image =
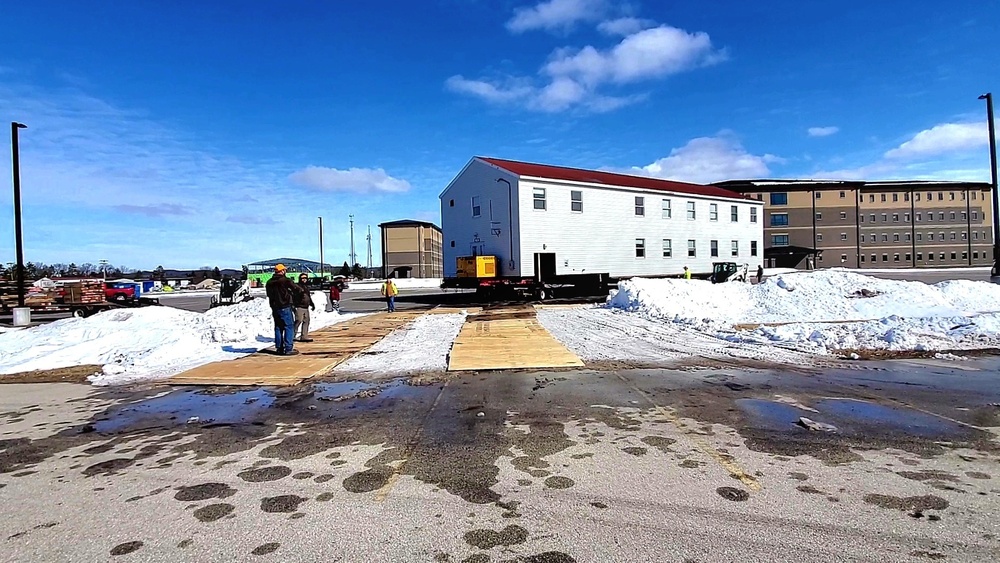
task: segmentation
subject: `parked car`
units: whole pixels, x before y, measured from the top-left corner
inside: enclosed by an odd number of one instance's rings
[[[136,291],[136,283],[110,282],[107,283],[104,291],[106,300],[112,302],[120,304],[127,304],[135,302],[137,298]]]

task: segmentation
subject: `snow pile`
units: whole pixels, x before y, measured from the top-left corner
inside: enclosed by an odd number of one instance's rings
[[[70,318],[25,330],[0,334],[0,374],[94,364],[103,366],[103,372],[94,376],[91,381],[99,385],[120,384],[140,380],[161,379],[209,362],[234,359],[273,345],[274,331],[270,308],[264,298],[213,309],[203,314],[166,307],[150,307],[134,309],[116,309],[85,318]],[[314,292],[315,311],[311,313],[311,328],[316,329],[359,316],[325,312],[326,298],[322,292]]]
[[[466,313],[459,313],[423,315],[407,325],[396,330],[364,352],[337,366],[334,371],[342,373],[366,373],[395,374],[446,370],[448,357],[453,343],[466,319]]]
[[[646,318],[685,324],[732,342],[780,343],[815,348],[821,351],[849,349],[932,350],[955,348],[996,347],[1000,342],[1000,285],[962,280],[929,285],[920,282],[878,279],[839,269],[785,274],[770,278],[760,285],[737,283],[716,284],[697,280],[663,280],[635,279],[622,282],[608,300],[608,308],[639,314]],[[732,330],[733,325],[763,323],[778,325],[755,327],[751,330]]]

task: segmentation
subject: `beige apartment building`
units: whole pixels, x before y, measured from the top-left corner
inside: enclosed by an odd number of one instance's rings
[[[410,220],[400,220],[380,224],[381,234],[382,262],[385,274],[392,277],[439,278],[443,276],[442,250],[442,233],[440,228],[429,222]]]
[[[771,180],[723,181],[718,186],[743,193],[764,202],[764,264],[773,267],[818,267],[885,268],[988,266],[993,265],[993,244],[991,188],[989,183],[961,182],[893,181],[888,182]]]

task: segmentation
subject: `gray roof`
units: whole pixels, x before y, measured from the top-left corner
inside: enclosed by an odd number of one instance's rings
[[[408,219],[402,219],[404,220],[399,220],[381,223],[377,226],[380,228],[393,227],[403,227],[422,226],[432,228],[436,230],[441,231],[440,227],[431,222]]]

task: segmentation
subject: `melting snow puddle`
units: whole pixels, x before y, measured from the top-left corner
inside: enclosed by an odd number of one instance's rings
[[[209,393],[204,390],[181,390],[131,404],[112,408],[100,419],[94,425],[97,432],[110,433],[141,427],[144,422],[149,422],[151,426],[162,426],[165,418],[177,424],[195,423],[202,424],[220,423],[229,424],[249,422],[262,410],[270,407],[274,402],[274,396],[263,388],[229,393]]]

